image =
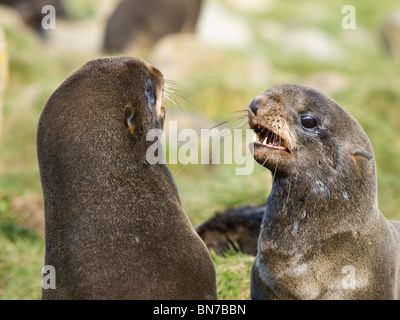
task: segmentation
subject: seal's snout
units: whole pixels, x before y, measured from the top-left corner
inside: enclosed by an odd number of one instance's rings
[[[255,114],[253,115],[257,115],[258,105],[258,100],[254,99],[253,99],[250,104],[249,107],[249,109]]]
[[[274,173],[274,176],[279,176],[283,177],[290,174],[290,165],[293,160],[293,156],[292,151],[293,143],[290,130],[285,117],[286,117],[281,101],[280,95],[274,95],[268,92],[264,92],[253,98],[248,107],[248,118],[249,128],[255,131],[254,141],[248,145],[256,161],[269,169]]]
[[[264,95],[258,95],[249,103],[249,127],[254,130],[258,141],[254,141],[255,147],[266,147],[270,149],[269,151],[284,151],[290,154],[285,132],[283,129],[283,124],[284,120],[279,112],[277,112],[277,106],[269,104]]]

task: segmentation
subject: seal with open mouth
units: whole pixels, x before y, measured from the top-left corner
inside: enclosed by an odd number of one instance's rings
[[[251,299],[400,299],[400,222],[387,220],[378,209],[376,171],[373,149],[366,134],[357,121],[332,99],[313,89],[297,85],[284,84],[274,87],[255,97],[249,105],[249,124],[257,135],[257,140],[250,145],[256,161],[270,170],[273,176],[273,186],[267,201],[258,243],[258,252],[251,273]]]

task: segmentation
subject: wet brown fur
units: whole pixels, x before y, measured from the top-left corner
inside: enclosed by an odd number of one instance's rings
[[[270,89],[256,97],[252,103],[257,103],[256,114],[249,109],[250,128],[254,123],[267,125],[267,118],[272,116],[286,123],[287,128],[275,132],[289,141],[290,155],[274,153],[259,148],[255,155],[256,159],[274,174],[273,186],[267,202],[259,239],[258,252],[251,274],[251,299],[400,299],[400,222],[387,220],[378,209],[376,170],[373,150],[367,136],[357,121],[334,101],[325,95],[313,89],[297,85],[281,85]],[[300,119],[301,114],[312,114],[317,120],[317,128],[307,130],[301,126]],[[349,267],[353,273],[348,275]]]
[[[123,0],[118,5],[113,13],[108,20],[105,35],[103,49],[106,52],[121,52],[129,48],[139,49],[141,47],[150,48],[159,40],[166,35],[181,32],[194,33],[201,9],[202,0]]]
[[[216,299],[216,282],[214,265],[208,250],[192,226],[182,206],[173,177],[165,164],[150,165],[146,159],[146,149],[155,142],[146,140],[146,134],[151,128],[163,129],[164,111],[161,106],[164,82],[161,72],[141,59],[125,57],[111,57],[92,60],[73,73],[56,89],[47,102],[40,117],[37,135],[37,149],[44,200],[45,218],[45,265],[54,265],[56,272],[56,289],[42,289],[42,299]],[[145,94],[146,83],[149,78],[158,101],[153,106]]]

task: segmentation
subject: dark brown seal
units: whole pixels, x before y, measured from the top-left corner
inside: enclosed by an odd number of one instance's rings
[[[121,52],[130,47],[137,49],[138,47],[149,48],[164,36],[169,34],[183,32],[190,33],[194,33],[195,29],[200,13],[202,0],[123,0],[117,7],[107,22],[103,47],[104,52]]]
[[[140,59],[125,57],[111,57],[92,60],[73,73],[56,89],[47,102],[40,117],[37,135],[37,149],[44,200],[45,218],[45,265],[54,266],[56,273],[56,289],[42,289],[42,299],[216,299],[216,282],[214,265],[206,246],[196,233],[182,207],[173,177],[165,164],[149,165],[145,151],[155,142],[145,140],[150,129],[162,129],[165,113],[161,105],[164,94],[164,80],[160,71]]]
[[[254,256],[257,254],[257,245],[263,214],[264,214],[265,206],[247,205],[233,208],[230,208],[223,212],[217,212],[213,217],[196,227],[196,231],[203,240],[208,248],[217,254],[223,256],[228,250],[236,250]]]
[[[258,246],[258,253],[252,269],[251,280],[251,299],[400,299],[400,222],[388,221],[378,209],[376,169],[373,149],[366,134],[356,120],[334,101],[325,95],[313,89],[297,85],[280,85],[256,96],[249,105],[249,122],[260,140],[251,144],[255,159],[271,171],[274,177],[272,189],[267,201]]]

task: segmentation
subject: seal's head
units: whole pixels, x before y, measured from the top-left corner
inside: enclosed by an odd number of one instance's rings
[[[164,79],[162,74],[158,69],[141,59],[129,57],[102,57],[88,62],[69,76],[51,96],[42,112],[38,130],[39,151],[50,149],[59,154],[63,152],[74,153],[75,157],[84,153],[96,154],[104,158],[111,158],[111,153],[115,153],[110,146],[116,149],[119,145],[121,150],[126,150],[129,154],[132,146],[134,146],[136,156],[142,158],[151,142],[146,140],[146,135],[150,129],[162,129],[165,116],[165,111],[162,105],[164,97]],[[47,146],[56,146],[59,150]]]
[[[163,124],[165,116],[165,110],[162,104],[164,97],[164,79],[162,73],[156,68],[145,61],[138,58],[126,57],[107,57],[91,60],[70,76],[72,79],[67,79],[66,83],[75,82],[80,82],[81,90],[85,92],[85,100],[89,96],[93,99],[101,98],[101,104],[108,104],[109,108],[116,106],[121,106],[116,102],[122,102],[121,99],[125,103],[124,112],[126,123],[130,128],[131,133],[134,133],[135,124],[144,123],[145,129],[163,128]],[[70,91],[72,98],[83,100],[78,90]],[[119,95],[119,99],[115,100],[115,95]],[[114,94],[109,94],[111,88]],[[117,111],[121,114],[121,109]]]
[[[375,166],[373,150],[367,136],[357,121],[333,100],[320,92],[304,86],[289,84],[274,87],[256,96],[249,105],[249,120],[250,128],[254,130],[259,139],[249,145],[257,162],[268,168],[278,180],[290,177],[292,181],[298,178],[305,186],[310,185],[328,195],[335,184],[343,182],[344,178],[350,180],[357,180],[363,184],[372,181],[375,187]]]
[[[158,69],[144,61],[136,58],[127,58],[129,59],[125,62],[131,72],[135,72],[137,73],[136,77],[140,77],[142,81],[138,81],[141,85],[139,91],[143,92],[142,96],[145,100],[146,110],[139,109],[139,113],[145,113],[144,118],[146,119],[150,119],[149,128],[147,129],[153,129],[157,128],[162,129],[163,127],[165,116],[165,110],[162,104],[164,97],[164,79],[162,74]],[[131,133],[134,134],[135,126],[134,116],[135,114],[135,109],[132,105],[127,105],[124,111],[126,123]],[[136,78],[135,80],[141,80]]]
[[[251,299],[367,299],[393,295],[393,270],[398,264],[398,242],[397,225],[387,221],[379,210],[377,199],[376,170],[372,147],[366,134],[358,122],[337,103],[322,93],[307,87],[286,84],[274,87],[255,97],[250,103],[248,112],[250,127],[258,134],[258,141],[251,144],[255,159],[270,170],[274,176],[272,188],[266,203],[258,241],[257,254],[251,273]],[[348,261],[352,261],[350,267],[357,272],[357,284],[351,291],[343,286],[343,274],[348,266]]]

